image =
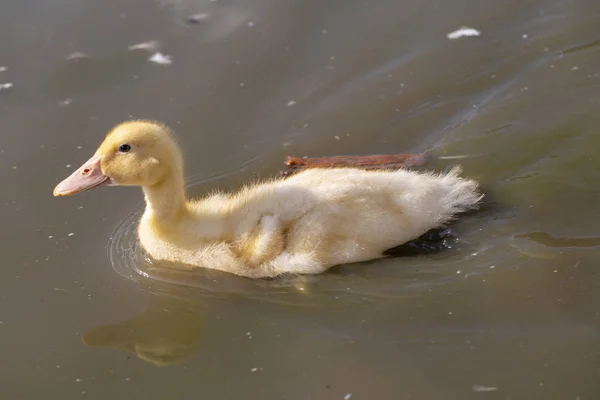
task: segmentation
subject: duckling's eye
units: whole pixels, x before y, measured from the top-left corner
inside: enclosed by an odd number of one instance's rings
[[[122,153],[127,153],[131,150],[131,146],[127,144],[123,144],[119,146],[118,151]]]

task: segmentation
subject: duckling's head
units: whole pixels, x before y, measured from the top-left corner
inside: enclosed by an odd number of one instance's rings
[[[57,185],[54,191],[54,196],[63,196],[75,194],[96,187],[110,185],[138,186],[151,187],[171,179],[183,179],[183,161],[180,149],[169,129],[165,125],[153,121],[139,120],[125,122],[118,125],[110,131],[93,156],[71,175]]]

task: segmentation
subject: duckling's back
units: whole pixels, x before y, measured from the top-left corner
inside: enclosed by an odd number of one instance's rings
[[[335,264],[367,260],[378,257],[386,250],[416,238],[428,231],[446,223],[458,213],[477,206],[482,196],[478,192],[477,182],[459,177],[460,168],[456,167],[446,174],[423,173],[405,170],[389,171],[367,171],[359,169],[338,168],[332,169],[307,169],[280,183],[282,188],[301,188],[307,191],[314,200],[314,206],[292,225],[288,235],[289,251],[299,253],[323,249],[321,256],[326,258],[323,262]]]
[[[409,215],[414,218],[425,217],[429,220],[444,221],[458,213],[476,207],[482,196],[478,191],[478,185],[475,181],[459,177],[462,168],[456,166],[447,173],[438,174],[405,170],[382,170],[372,171],[350,168],[317,168],[305,170],[289,178],[285,182],[289,185],[307,188],[322,201],[327,202],[357,200],[365,207],[369,207],[376,203],[382,205],[386,203],[391,208],[401,208],[404,214]]]

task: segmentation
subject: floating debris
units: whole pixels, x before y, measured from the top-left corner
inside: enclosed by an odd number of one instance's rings
[[[352,397],[352,393],[348,393],[344,396],[344,400],[348,400]]]
[[[5,66],[0,66],[0,72],[3,72],[7,70],[8,68]]]
[[[86,53],[80,52],[75,52],[70,54],[65,58],[68,60],[77,60],[89,58],[89,57]]]
[[[250,22],[247,22],[247,26],[250,27],[254,27],[255,25],[256,24],[252,21],[248,21]]]
[[[0,84],[0,90],[4,90],[9,89],[13,87],[13,84],[11,83],[2,83],[4,84]]]
[[[74,236],[74,233],[69,233],[67,236],[72,237],[70,236]]]
[[[155,52],[159,49],[160,45],[160,42],[155,40],[150,40],[152,41],[148,41],[132,45],[129,46],[128,49],[133,51],[134,50],[143,50],[151,52]]]
[[[479,385],[474,385],[472,388],[473,391],[478,392],[491,392],[496,391],[499,389],[496,387],[491,387]]]
[[[148,61],[163,65],[168,65],[172,64],[171,56],[170,55],[166,55],[159,52],[157,52],[151,56],[148,60]]]
[[[467,27],[462,27],[457,30],[447,34],[447,38],[452,40],[461,38],[462,37],[478,36],[482,33],[481,32],[473,28]]]
[[[208,19],[209,17],[209,13],[196,13],[198,14],[194,14],[187,17],[187,22],[192,24],[196,24],[200,23],[200,22]]]
[[[293,100],[292,100],[288,102],[287,105],[288,106],[293,106],[297,104],[297,102]]]
[[[72,104],[73,99],[71,98],[67,98],[64,100],[59,102],[59,105],[63,106],[67,106],[71,104]]]

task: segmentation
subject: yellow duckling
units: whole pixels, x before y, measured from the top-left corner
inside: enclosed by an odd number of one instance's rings
[[[298,274],[316,274],[336,265],[381,258],[386,250],[402,244],[446,223],[458,213],[476,207],[482,196],[475,181],[459,178],[459,167],[446,174],[436,175],[405,170],[389,171],[372,171],[350,168],[307,169],[285,179],[275,179],[248,186],[234,194],[217,193],[202,199],[187,201],[184,187],[184,165],[181,151],[171,131],[163,124],[151,121],[129,121],[116,126],[106,137],[92,158],[54,188],[54,196],[66,196],[104,185],[141,186],[145,195],[146,209],[139,223],[138,233],[141,244],[151,257],[196,267],[210,268],[252,278],[271,277],[287,273]]]

